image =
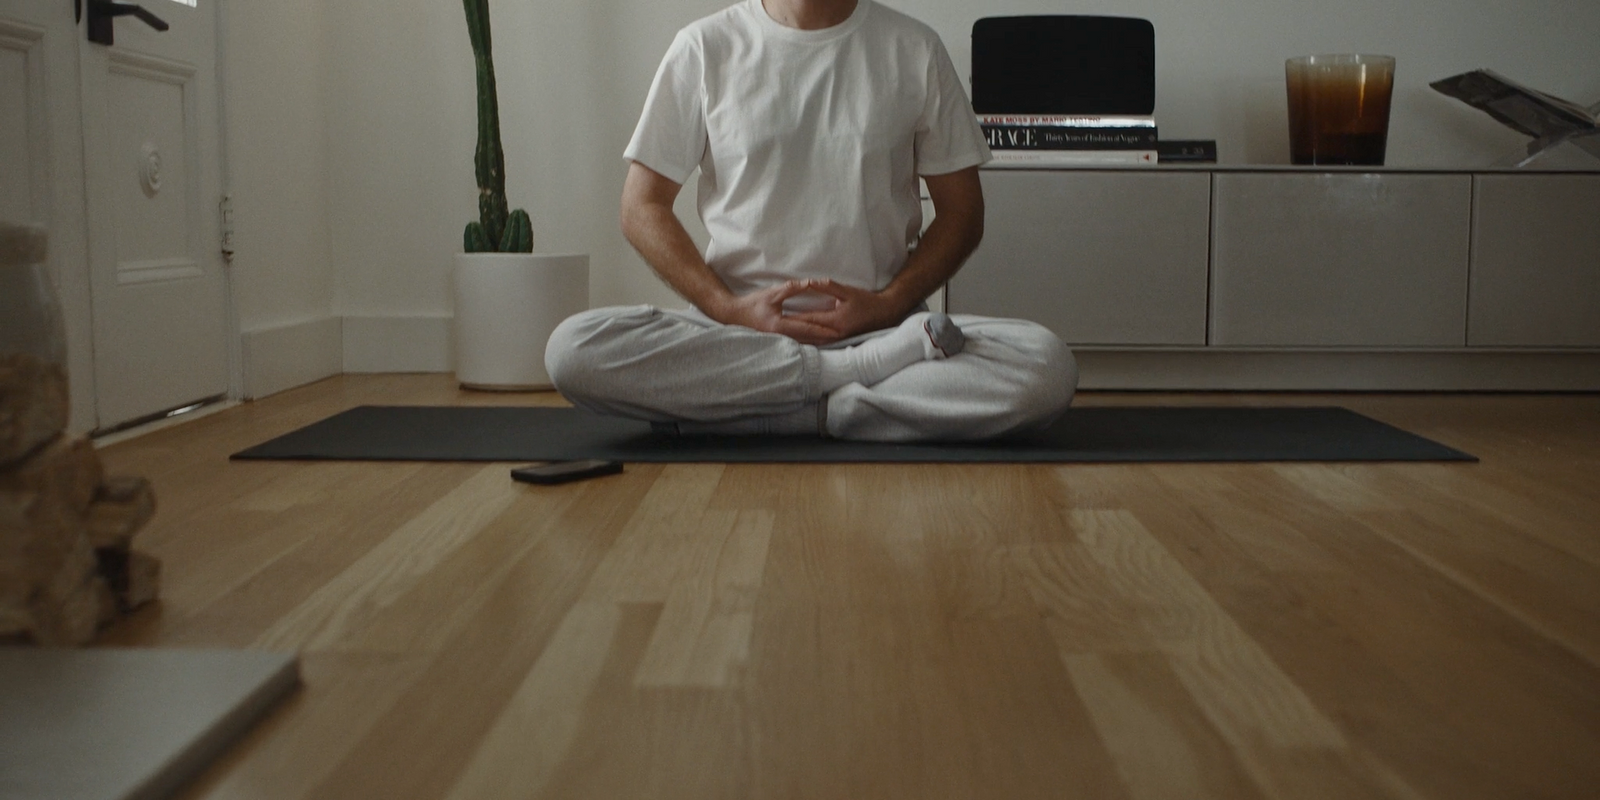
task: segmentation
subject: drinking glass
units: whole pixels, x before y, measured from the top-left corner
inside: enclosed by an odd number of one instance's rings
[[[1332,54],[1290,58],[1285,62],[1292,164],[1301,165],[1356,165],[1379,166],[1384,164],[1395,64],[1392,56],[1353,54]]]

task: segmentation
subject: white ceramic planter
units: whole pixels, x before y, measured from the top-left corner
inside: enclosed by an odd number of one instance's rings
[[[474,253],[457,255],[454,276],[455,296],[454,325],[456,379],[466,388],[504,391],[552,389],[543,360],[549,336],[561,321],[588,308],[588,255]]]

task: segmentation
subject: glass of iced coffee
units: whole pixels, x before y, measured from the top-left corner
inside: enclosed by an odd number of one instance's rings
[[[1334,54],[1295,57],[1287,60],[1286,65],[1291,162],[1297,165],[1345,165],[1380,166],[1384,164],[1395,64],[1394,57],[1378,55]]]

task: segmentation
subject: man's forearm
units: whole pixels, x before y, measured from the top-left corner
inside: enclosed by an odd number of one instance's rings
[[[823,324],[785,318],[781,306],[787,299],[807,291],[807,281],[792,281],[742,296],[735,296],[707,264],[673,210],[673,202],[682,186],[636,162],[631,166],[624,188],[621,222],[624,235],[644,259],[667,284],[714,321],[784,335],[809,344],[822,344],[840,339],[841,331]]]
[[[924,233],[902,270],[881,293],[903,308],[903,314],[908,313],[952,278],[979,244],[983,235],[983,219],[981,210],[976,214],[949,214],[937,216]]]
[[[670,207],[657,203],[648,203],[630,207],[622,219],[624,235],[654,271],[676,292],[713,319],[718,319],[718,309],[733,295],[708,266],[685,228]]]

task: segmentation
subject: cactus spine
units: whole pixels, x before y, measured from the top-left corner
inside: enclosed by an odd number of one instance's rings
[[[493,66],[488,0],[463,0],[476,67],[478,131],[475,155],[475,167],[479,196],[479,220],[468,224],[464,232],[463,247],[465,252],[532,252],[531,222],[526,212],[520,209],[509,213],[505,192],[505,170],[499,123],[497,92]]]

